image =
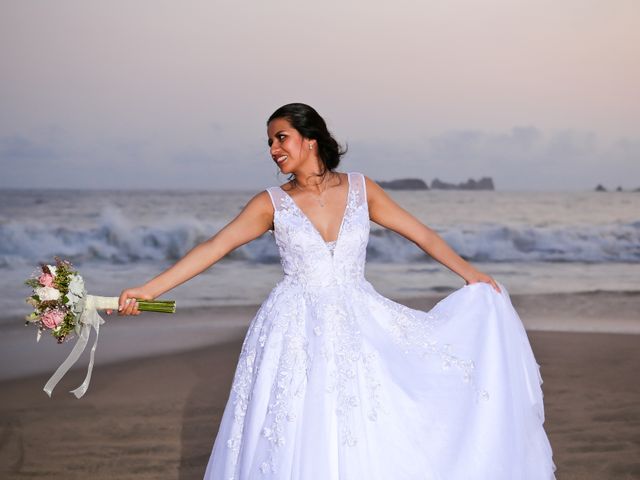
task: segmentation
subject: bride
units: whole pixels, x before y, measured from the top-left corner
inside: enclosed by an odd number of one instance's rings
[[[294,103],[278,108],[266,122],[271,159],[290,180],[254,195],[237,217],[208,240],[196,246],[171,267],[143,285],[123,290],[118,301],[120,315],[139,315],[136,299],[153,299],[202,272],[236,248],[271,230],[279,247],[284,274],[257,311],[244,340],[229,397],[206,470],[205,479],[358,480],[506,480],[555,478],[551,447],[543,428],[542,380],[525,331],[504,286],[457,255],[440,236],[393,201],[379,185],[360,173],[336,171],[344,151],[330,134],[322,117],[309,105]],[[414,310],[380,295],[363,276],[370,221],[401,234],[465,280],[466,285],[439,302],[430,312]]]

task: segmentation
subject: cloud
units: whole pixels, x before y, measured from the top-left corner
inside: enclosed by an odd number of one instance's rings
[[[451,162],[463,162],[481,164],[507,164],[515,161],[540,162],[544,163],[586,158],[598,154],[598,147],[594,133],[589,132],[563,131],[547,134],[532,126],[518,126],[505,133],[489,133],[477,130],[455,130],[427,139],[427,150],[430,160],[446,163]]]
[[[37,162],[45,160],[46,161],[56,159],[60,157],[60,152],[54,147],[36,139],[29,138],[23,135],[13,135],[9,136],[0,137],[0,160],[8,166],[16,162],[29,161]]]
[[[428,182],[437,177],[445,181],[457,182],[490,175],[499,190],[561,190],[590,189],[600,182],[610,187],[638,188],[640,182],[640,139],[622,138],[605,144],[592,132],[575,130],[545,131],[531,125],[513,127],[506,131],[490,132],[477,129],[460,129],[400,142],[392,138],[348,140],[349,151],[340,170],[358,170],[378,180],[411,176],[423,178]],[[263,137],[246,139],[245,133],[214,126],[186,140],[167,135],[153,138],[140,135],[130,138],[105,136],[81,140],[61,130],[17,133],[0,137],[0,163],[5,173],[0,181],[0,187],[37,187],[54,184],[62,188],[82,186],[89,188],[140,188],[251,189],[285,181],[284,176],[274,174],[276,169],[268,157]]]
[[[565,130],[545,132],[533,126],[516,126],[505,132],[490,132],[474,129],[452,130],[424,138],[422,142],[396,144],[360,141],[354,144],[352,150],[354,164],[365,171],[369,166],[378,179],[397,178],[403,176],[417,176],[429,181],[436,177],[445,180],[459,182],[471,177],[492,176],[500,189],[550,190],[577,189],[590,189],[598,183],[608,183],[633,188],[640,186],[640,139],[620,139],[608,144],[600,142],[595,133],[587,131]]]

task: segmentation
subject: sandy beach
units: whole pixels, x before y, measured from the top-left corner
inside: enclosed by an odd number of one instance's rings
[[[227,398],[245,327],[257,307],[220,308],[213,311],[193,310],[176,315],[172,334],[186,351],[166,353],[165,337],[171,329],[162,330],[163,318],[156,315],[134,319],[143,329],[154,323],[159,330],[146,338],[151,343],[159,343],[159,348],[140,348],[139,357],[116,361],[122,350],[139,342],[139,330],[121,318],[112,321],[111,336],[101,334],[98,361],[88,394],[79,401],[66,392],[80,383],[85,373],[82,366],[66,375],[50,400],[41,390],[52,370],[0,382],[0,477],[10,479],[42,478],[53,479],[201,479]],[[525,323],[544,381],[546,418],[545,427],[549,435],[560,480],[640,479],[640,384],[636,378],[640,363],[640,336],[632,333],[639,325],[640,297],[639,293],[599,292],[590,294],[513,296],[513,301]],[[2,354],[5,371],[25,357],[40,355],[35,347],[26,355],[10,358],[4,349]],[[428,309],[438,298],[401,300],[414,308]],[[607,325],[628,333],[604,333]],[[175,325],[181,321],[185,327],[183,334],[175,333]],[[121,328],[134,333],[130,336],[113,333]]]

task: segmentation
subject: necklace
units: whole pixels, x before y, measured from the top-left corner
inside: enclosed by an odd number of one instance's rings
[[[322,195],[326,192],[327,188],[325,188],[325,189],[321,191],[319,195],[310,194],[315,197],[321,207],[325,206],[324,198],[323,200]],[[294,178],[294,186],[300,190],[302,191],[306,191],[307,190],[299,186],[298,182]],[[325,183],[324,178],[322,183]]]

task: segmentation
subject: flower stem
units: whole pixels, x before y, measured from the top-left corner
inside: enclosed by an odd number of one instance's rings
[[[175,313],[176,309],[176,302],[172,300],[148,300],[136,299],[139,311],[146,311],[164,313]]]

